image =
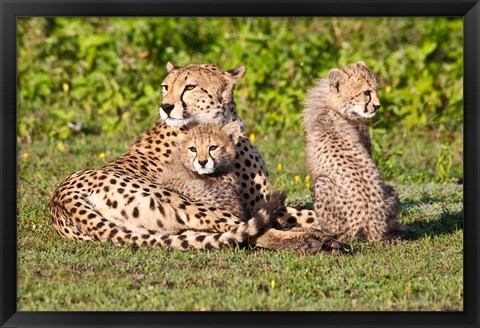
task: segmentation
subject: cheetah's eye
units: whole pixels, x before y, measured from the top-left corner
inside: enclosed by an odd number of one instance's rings
[[[213,145],[209,147],[209,151],[214,151],[219,147],[217,145]]]
[[[187,85],[185,88],[186,91],[190,91],[194,89],[196,86],[197,85]]]
[[[189,147],[188,150],[194,153],[198,152],[196,151],[198,150],[194,147]]]
[[[164,91],[168,91],[168,85],[162,84],[164,85],[161,85]]]
[[[367,96],[370,96],[371,95],[371,91],[369,90],[368,90],[363,93]]]

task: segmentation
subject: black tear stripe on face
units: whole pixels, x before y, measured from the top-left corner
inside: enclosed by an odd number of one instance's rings
[[[187,110],[187,104],[184,102],[183,97],[186,90],[185,88],[184,88],[180,97],[182,104],[183,112],[182,114],[183,118],[187,118],[186,114],[188,113]]]
[[[365,108],[364,112],[367,113],[368,111],[368,104],[371,102],[372,98],[371,94],[370,92],[367,96],[369,97],[369,99],[366,104],[365,107]]]

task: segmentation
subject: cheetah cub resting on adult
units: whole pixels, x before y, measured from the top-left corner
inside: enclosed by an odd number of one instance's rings
[[[174,160],[167,164],[162,175],[158,178],[158,182],[167,188],[183,195],[194,202],[201,202],[209,204],[219,209],[227,210],[233,215],[243,220],[247,220],[249,215],[246,211],[246,204],[242,201],[241,192],[241,182],[239,178],[233,171],[233,165],[236,154],[235,146],[242,134],[240,125],[236,122],[230,122],[222,127],[214,124],[203,124],[183,129],[178,138],[178,142],[174,151]]]
[[[169,189],[186,197],[193,202],[199,202],[213,210],[224,211],[223,215],[232,219],[232,215],[240,219],[233,221],[230,228],[225,219],[219,218],[214,223],[221,223],[225,225],[224,229],[240,234],[241,238],[231,239],[231,242],[243,243],[254,237],[263,231],[274,217],[278,216],[279,212],[284,209],[285,194],[281,192],[272,194],[267,201],[265,206],[252,217],[241,195],[242,188],[239,176],[234,173],[233,166],[236,156],[236,145],[242,134],[239,122],[233,121],[221,127],[215,124],[201,124],[182,129],[182,133],[178,137],[178,142],[173,152],[173,161],[165,165],[163,174],[159,177],[157,182]],[[210,218],[202,217],[204,213],[200,212],[196,219],[205,220],[208,225]],[[242,233],[239,229],[243,229]]]
[[[348,241],[358,238],[373,240],[389,239],[391,233],[400,228],[396,221],[399,208],[399,196],[392,186],[385,185],[380,173],[372,158],[370,137],[368,129],[362,119],[374,117],[380,107],[377,91],[379,87],[378,80],[372,71],[368,69],[363,61],[342,68],[330,70],[326,78],[319,79],[316,86],[311,89],[304,103],[303,124],[306,135],[306,145],[305,149],[307,166],[314,183],[312,198],[321,228],[336,234],[339,240]]]

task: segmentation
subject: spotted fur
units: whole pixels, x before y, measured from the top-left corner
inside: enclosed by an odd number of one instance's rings
[[[317,85],[310,90],[304,103],[303,124],[306,135],[306,145],[305,149],[307,165],[314,184],[313,191],[314,208],[317,215],[318,223],[321,227],[336,234],[340,240],[352,240],[359,237],[371,240],[381,240],[386,238],[393,228],[397,226],[396,220],[399,206],[398,194],[393,187],[385,185],[380,173],[371,156],[371,145],[369,131],[362,119],[374,116],[380,107],[378,93],[379,84],[375,75],[362,61],[339,69],[332,69],[325,78],[318,80]]]
[[[180,68],[169,62],[167,65],[168,74],[161,84],[163,97],[163,101],[159,109],[161,118],[170,126],[178,127],[187,126],[191,124],[209,122],[221,125],[231,121],[239,122],[243,131],[244,125],[237,115],[235,103],[233,97],[233,90],[236,82],[244,76],[246,68],[243,66],[224,72],[215,66],[210,64],[190,65]],[[209,83],[204,83],[207,79]]]
[[[242,191],[240,178],[232,171],[236,153],[235,146],[241,134],[240,126],[235,122],[231,122],[222,127],[215,124],[201,124],[184,130],[179,139],[178,145],[174,151],[173,161],[166,165],[164,173],[158,178],[157,183],[185,196],[190,200],[211,204],[220,209],[227,211],[237,217],[246,220],[250,214],[245,203],[240,195]]]
[[[334,244],[322,241],[325,236],[319,231],[311,230],[293,232],[264,228],[272,216],[279,216],[276,209],[280,207],[279,195],[270,198],[266,167],[261,155],[245,136],[240,135],[236,144],[232,171],[239,184],[239,198],[245,206],[244,211],[251,220],[244,221],[228,208],[221,208],[212,203],[189,198],[162,181],[162,177],[174,159],[174,152],[185,130],[197,124],[209,124],[224,125],[233,121],[242,124],[237,115],[233,95],[234,86],[245,73],[244,66],[228,71],[223,71],[213,65],[206,64],[177,67],[170,63],[166,65],[168,73],[162,83],[163,100],[160,110],[161,119],[139,137],[135,143],[122,155],[100,169],[75,172],[62,182],[56,190],[50,202],[49,210],[54,227],[64,237],[82,240],[109,240],[119,244],[128,243],[169,246],[180,249],[218,247],[244,241],[266,248],[313,252],[332,248]],[[210,189],[196,191],[208,194]]]

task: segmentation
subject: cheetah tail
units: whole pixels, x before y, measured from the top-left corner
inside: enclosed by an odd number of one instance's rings
[[[232,230],[224,232],[212,233],[214,232],[201,232],[191,231],[187,234],[175,235],[166,234],[162,235],[151,235],[147,240],[143,240],[141,244],[148,244],[152,246],[158,244],[182,250],[193,249],[208,249],[234,246],[240,244],[249,243],[250,239],[256,237],[264,231],[269,225],[272,220],[277,217],[279,212],[285,207],[284,202],[287,195],[283,192],[277,192],[272,194],[266,204],[246,222],[242,222]]]
[[[283,192],[275,192],[270,197],[266,204],[248,220],[239,224],[237,227],[229,231],[221,233],[218,246],[226,245],[250,243],[251,239],[255,238],[262,233],[269,227],[272,220],[274,220],[285,207],[284,201],[287,195]]]
[[[152,246],[159,245],[181,250],[196,249],[210,249],[226,247],[232,247],[241,244],[248,243],[250,238],[253,238],[260,234],[266,229],[273,217],[268,213],[267,209],[262,208],[250,219],[237,225],[234,229],[224,232],[187,231],[182,234],[175,235],[169,234],[146,234],[141,236],[142,238],[133,237],[130,241],[139,245],[147,245]]]
[[[287,194],[283,191],[278,191],[271,194],[265,206],[265,210],[267,211],[272,218],[276,218],[282,211],[286,211],[285,201]]]

